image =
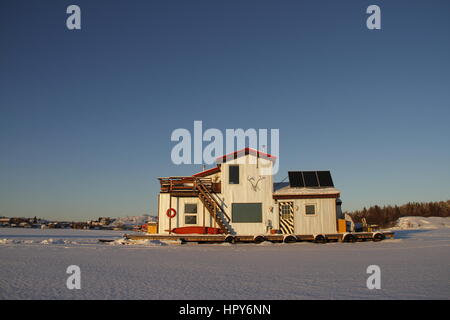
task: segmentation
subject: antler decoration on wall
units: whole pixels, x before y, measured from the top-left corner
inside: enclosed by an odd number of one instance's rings
[[[248,176],[247,180],[251,183],[251,186],[254,192],[258,191],[259,187],[258,189],[258,183],[262,180],[266,178],[263,176],[259,176],[258,180],[255,183],[255,178],[253,177]]]

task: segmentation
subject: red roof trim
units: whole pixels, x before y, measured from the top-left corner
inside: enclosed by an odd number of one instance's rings
[[[195,174],[192,176],[197,177],[202,177],[219,172],[220,172],[220,167],[216,167],[209,169]]]
[[[270,160],[274,160],[278,157],[256,150],[251,148],[245,148],[238,151],[230,153],[226,155],[216,158],[216,162],[225,162],[229,160],[237,159],[238,157],[238,153],[240,157],[241,156],[251,154],[258,157],[264,158]]]

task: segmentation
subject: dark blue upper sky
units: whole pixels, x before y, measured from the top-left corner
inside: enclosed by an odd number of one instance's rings
[[[193,120],[202,120],[204,128],[280,128],[280,181],[291,170],[331,170],[337,187],[342,190],[343,209],[352,210],[375,204],[399,204],[409,201],[428,201],[450,199],[450,2],[446,0],[421,1],[251,0],[205,1],[45,0],[37,1],[1,0],[0,10],[0,216],[36,216],[73,220],[97,217],[156,213],[157,176],[192,174],[201,166],[175,166],[170,161],[171,133],[176,128],[193,129]],[[80,5],[82,12],[82,31],[69,31],[66,27],[66,7],[71,4]],[[366,8],[372,4],[380,5],[382,12],[382,30],[372,32],[366,28]]]

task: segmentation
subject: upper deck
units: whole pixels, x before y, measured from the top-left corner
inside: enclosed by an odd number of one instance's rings
[[[197,196],[198,192],[197,184],[202,184],[209,192],[214,193],[221,193],[221,183],[213,182],[211,178],[207,178],[190,176],[179,176],[177,177],[164,177],[158,178],[160,182],[160,193],[169,193],[175,196]]]

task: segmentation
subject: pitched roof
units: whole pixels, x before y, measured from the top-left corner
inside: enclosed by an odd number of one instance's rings
[[[227,161],[233,160],[246,155],[252,155],[261,158],[273,161],[278,157],[250,148],[245,148],[238,151],[230,153],[226,155],[216,158],[216,162],[219,163],[223,163]]]
[[[220,172],[220,168],[218,165],[217,167],[211,168],[198,173],[191,175],[194,177],[203,177],[208,176],[215,173]]]
[[[273,197],[275,199],[289,199],[302,198],[306,199],[311,198],[338,198],[340,195],[340,191],[334,187],[318,188],[309,188],[305,187],[301,188],[295,187],[291,187],[288,185],[279,185],[274,188]]]

